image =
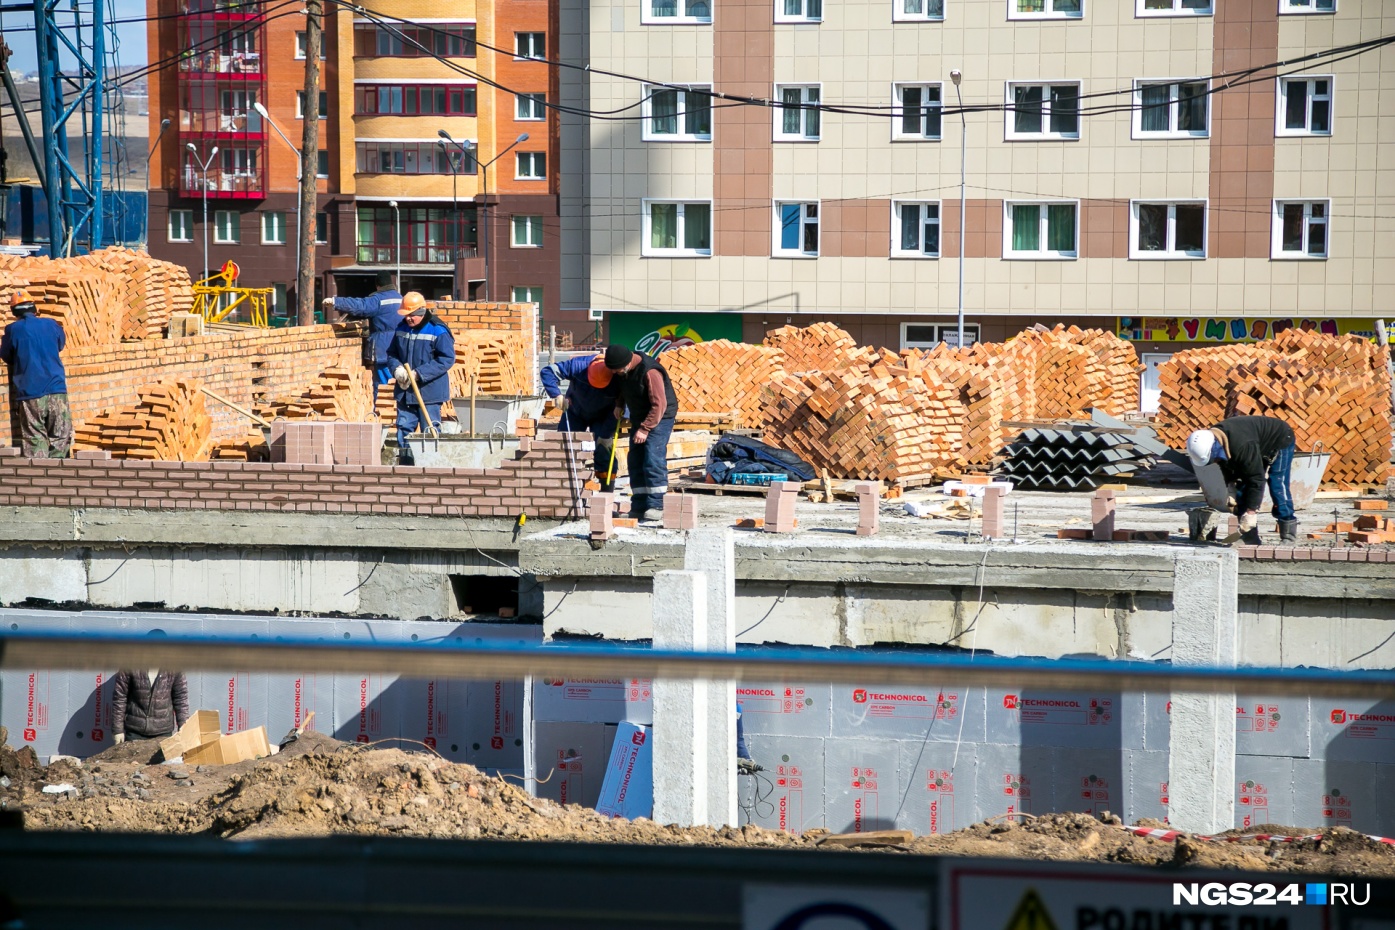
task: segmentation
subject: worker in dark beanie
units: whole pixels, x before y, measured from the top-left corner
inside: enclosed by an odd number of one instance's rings
[[[662,520],[663,499],[668,487],[667,447],[677,413],[677,399],[668,374],[655,358],[619,345],[610,345],[605,352],[605,366],[614,374],[619,386],[619,398],[623,405],[614,410],[618,420],[628,407],[631,424],[630,445],[627,458],[631,494],[630,517],[642,520]]]

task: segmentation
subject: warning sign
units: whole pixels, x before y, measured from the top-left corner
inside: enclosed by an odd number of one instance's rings
[[[1058,930],[1034,888],[1029,888],[1017,908],[1004,930]]]
[[[1174,885],[1179,873],[1159,873],[1137,868],[1026,861],[968,860],[946,860],[941,866],[939,930],[1094,930],[1180,928],[1202,930],[1231,930],[1273,928],[1288,930],[1331,930],[1332,908],[1308,906],[1174,903]],[[1236,873],[1186,873],[1185,882],[1202,884],[1273,880]]]

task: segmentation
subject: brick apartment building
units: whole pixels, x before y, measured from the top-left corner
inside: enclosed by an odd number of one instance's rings
[[[562,59],[590,63],[588,80],[564,83],[563,105],[600,113],[631,107],[641,118],[624,122],[563,115],[564,228],[563,305],[605,316],[609,331],[655,345],[686,338],[760,338],[768,328],[831,318],[864,342],[899,349],[954,337],[959,285],[961,143],[967,134],[964,301],[969,339],[1000,340],[1032,323],[1075,323],[1120,331],[1155,358],[1186,344],[1250,337],[1292,324],[1359,332],[1395,311],[1395,161],[1377,159],[1377,148],[1395,140],[1395,49],[1382,48],[1267,67],[1395,32],[1395,5],[1383,0],[686,0],[562,0]],[[962,71],[963,126],[959,112],[951,70]],[[744,107],[707,90],[771,103]]]
[[[326,4],[321,76],[316,270],[318,295],[369,293],[378,270],[400,271],[402,286],[428,295],[537,302],[544,316],[555,314],[560,298],[557,158],[556,73],[545,61],[555,37],[555,6],[535,1],[413,0],[384,9]],[[167,117],[173,122],[151,157],[151,254],[198,269],[203,262],[203,161],[218,146],[207,173],[209,264],[216,270],[229,258],[239,263],[242,285],[275,287],[277,313],[295,312],[297,155],[302,133],[306,24],[303,14],[226,0],[148,0],[149,26],[150,59],[158,62],[182,53],[178,66],[163,69],[151,80],[151,132]],[[256,102],[266,107],[275,126],[258,116]]]

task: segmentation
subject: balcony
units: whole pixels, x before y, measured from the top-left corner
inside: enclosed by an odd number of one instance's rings
[[[266,77],[264,71],[265,31],[258,7],[234,4],[229,0],[189,0],[186,13],[178,22],[182,47],[187,49],[179,63],[179,136],[182,160],[178,193],[184,197],[230,200],[262,198],[268,188],[266,170],[269,129],[254,108],[257,103],[266,99]],[[216,146],[218,150],[205,175],[201,165]],[[186,151],[192,145],[198,155]]]
[[[463,262],[473,268],[472,262],[478,262],[480,271],[483,267],[483,260],[474,248],[453,249],[450,245],[402,245],[399,262],[398,249],[390,245],[357,245],[357,262],[362,265],[380,265],[388,268],[398,264],[415,266],[436,265],[445,268]],[[472,275],[471,280],[484,278],[482,274]]]
[[[266,185],[260,160],[249,165],[233,163],[227,166],[220,164],[211,165],[207,174],[207,197],[213,200],[259,199],[265,196]],[[193,156],[185,151],[185,165],[180,175],[180,197],[201,198],[205,196],[204,173],[193,162]],[[221,150],[215,161],[223,155]]]

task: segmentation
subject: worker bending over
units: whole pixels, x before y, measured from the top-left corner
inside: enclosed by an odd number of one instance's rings
[[[114,683],[112,707],[114,742],[120,745],[128,736],[134,739],[151,739],[168,737],[176,732],[190,716],[187,694],[188,690],[186,677],[183,673],[158,669],[118,671]]]
[[[420,427],[424,436],[430,427],[439,430],[441,405],[450,398],[449,371],[455,360],[455,349],[452,332],[427,309],[422,294],[412,291],[403,296],[398,314],[403,317],[386,352],[395,385],[394,395],[397,407],[396,426],[400,465],[415,465],[415,460],[407,438]],[[421,404],[417,400],[417,391],[421,397]],[[418,390],[413,391],[413,379]]]
[[[22,289],[11,295],[11,311],[17,319],[6,326],[0,341],[0,357],[8,367],[15,405],[15,432],[23,455],[32,458],[68,458],[73,438],[73,425],[68,401],[65,371],[60,355],[67,341],[62,325],[55,320],[39,317],[32,297]]]
[[[559,430],[566,432],[591,431],[595,444],[593,466],[596,478],[605,492],[612,491],[614,482],[613,446],[618,424],[614,409],[619,392],[619,385],[601,355],[580,356],[546,366],[541,370],[540,377],[544,390],[561,412]],[[563,397],[560,383],[563,379],[569,383]]]
[[[605,365],[615,375],[623,408],[628,408],[632,429],[627,461],[631,493],[630,517],[643,520],[662,520],[663,499],[668,486],[667,446],[677,414],[677,400],[668,373],[655,358],[620,345],[609,345],[604,356]],[[614,412],[618,420],[623,414],[622,405],[617,405]]]
[[[1214,462],[1219,465],[1228,484],[1237,484],[1235,512],[1238,517],[1243,541],[1250,545],[1259,545],[1258,510],[1262,502],[1266,476],[1273,506],[1271,512],[1278,522],[1282,542],[1297,541],[1298,528],[1291,491],[1291,466],[1296,449],[1294,430],[1281,420],[1260,416],[1238,416],[1229,418],[1212,428],[1194,431],[1187,441],[1187,452],[1197,469]]]
[[[335,310],[348,318],[366,320],[369,325],[369,333],[364,342],[364,364],[375,370],[375,384],[387,384],[393,380],[392,367],[388,365],[387,349],[391,344],[400,320],[399,311],[403,298],[393,286],[391,274],[386,271],[378,271],[376,279],[376,291],[365,298],[335,297],[325,298],[323,303],[326,308]]]

